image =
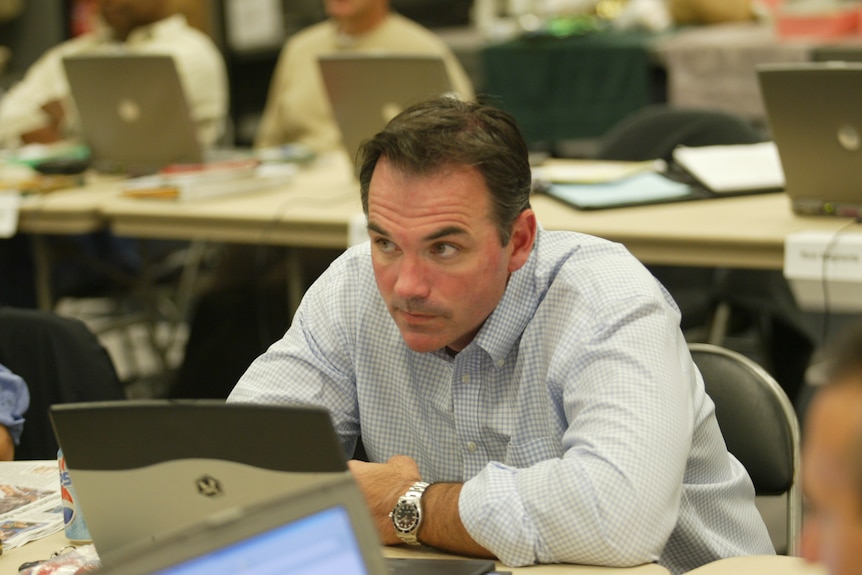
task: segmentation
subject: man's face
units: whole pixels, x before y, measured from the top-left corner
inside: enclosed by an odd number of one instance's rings
[[[802,539],[802,554],[806,559],[824,564],[832,575],[862,574],[862,491],[854,463],[859,465],[859,439],[862,428],[862,384],[826,387],[812,403],[807,419],[805,440],[802,457],[803,471],[802,483],[806,498],[805,522]]]
[[[426,352],[448,347],[459,352],[469,343],[501,299],[510,273],[521,267],[529,255],[535,233],[535,217],[530,209],[522,213],[515,224],[512,238],[507,246],[502,247],[497,228],[492,219],[490,193],[481,174],[475,168],[462,166],[444,169],[431,176],[407,176],[395,170],[383,157],[377,164],[370,183],[368,202],[368,225],[372,248],[372,261],[379,290],[408,347],[415,351]]]
[[[164,0],[98,0],[101,13],[106,22],[117,34],[119,38],[124,40],[131,31],[138,27],[150,24],[161,19],[164,15]]]
[[[326,14],[333,19],[341,21],[360,20],[367,17],[370,14],[378,12],[381,8],[388,3],[388,0],[325,0],[325,6]]]

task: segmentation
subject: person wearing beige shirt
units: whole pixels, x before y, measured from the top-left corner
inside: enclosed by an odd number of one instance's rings
[[[255,140],[255,147],[269,147],[289,143],[301,143],[320,153],[337,149],[341,142],[340,133],[329,104],[317,60],[320,55],[342,52],[388,52],[406,54],[440,55],[445,62],[453,89],[463,99],[473,98],[473,88],[468,77],[452,52],[441,39],[420,25],[389,10],[389,0],[325,0],[325,8],[329,19],[299,32],[287,42],[280,55],[270,86],[267,101]]]
[[[22,79],[0,101],[0,146],[13,147],[30,143],[49,143],[78,136],[80,129],[62,63],[64,57],[77,54],[110,53],[126,51],[130,53],[169,54],[173,56],[202,144],[212,145],[223,132],[228,100],[226,72],[223,58],[214,43],[204,34],[188,25],[184,16],[174,13],[168,0],[98,0],[102,21],[96,31],[69,40],[50,49],[33,64]]]

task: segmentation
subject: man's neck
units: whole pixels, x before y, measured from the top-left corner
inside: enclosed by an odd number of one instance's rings
[[[386,19],[389,13],[385,10],[371,12],[368,14],[364,14],[354,19],[338,21],[338,29],[339,33],[351,36],[360,36],[368,33],[381,25]]]

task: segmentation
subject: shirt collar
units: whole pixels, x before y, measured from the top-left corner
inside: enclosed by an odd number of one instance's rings
[[[542,296],[535,281],[537,262],[537,253],[543,233],[541,226],[537,224],[537,235],[532,251],[526,263],[518,270],[511,274],[502,298],[494,310],[484,323],[472,343],[485,350],[491,357],[495,365],[502,366],[505,359],[520,339],[522,334],[533,316]]]
[[[125,43],[127,45],[133,45],[147,42],[155,37],[168,36],[176,34],[179,30],[185,28],[187,24],[185,16],[181,14],[175,14],[166,18],[148,25],[142,26],[135,29],[130,33]],[[116,42],[112,29],[100,18],[95,32],[99,38],[106,42]]]
[[[126,43],[130,45],[147,42],[156,37],[169,37],[174,35],[187,26],[185,16],[181,14],[175,14],[164,19],[145,26],[138,27],[130,33]]]

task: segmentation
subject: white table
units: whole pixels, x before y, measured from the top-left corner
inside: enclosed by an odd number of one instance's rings
[[[630,575],[669,575],[669,571],[660,565],[651,564],[628,568],[618,568],[578,565],[541,565],[519,568],[506,567],[500,564],[500,570],[511,571],[513,575],[608,575],[616,573]],[[0,559],[0,575],[17,575],[18,566],[27,561],[34,561],[47,558],[53,552],[58,551],[70,543],[61,532],[30,543],[22,547],[6,552]],[[384,549],[384,556],[401,557],[455,558],[456,556],[448,555],[429,549],[415,549],[403,547],[388,547]]]

